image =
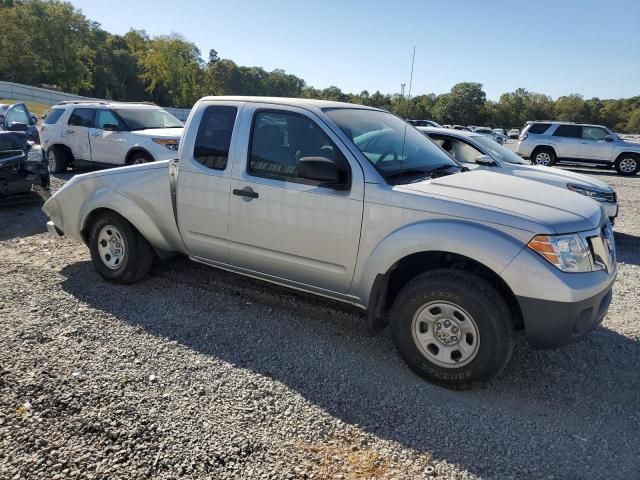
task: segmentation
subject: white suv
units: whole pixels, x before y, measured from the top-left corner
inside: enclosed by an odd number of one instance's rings
[[[176,157],[179,143],[183,130],[183,123],[165,110],[155,105],[139,103],[121,103],[94,101],[61,102],[54,106],[45,119],[41,128],[41,143],[47,154],[49,168],[52,173],[59,173],[65,170],[68,166],[77,167],[85,165],[106,166],[119,166],[171,159]]]
[[[640,171],[640,144],[624,141],[606,127],[598,125],[580,124],[561,122],[543,122],[537,121],[529,123],[520,135],[516,153],[526,158],[530,158],[534,164],[550,166],[557,162],[583,163],[595,165],[602,164],[614,167],[620,175],[634,175]]]

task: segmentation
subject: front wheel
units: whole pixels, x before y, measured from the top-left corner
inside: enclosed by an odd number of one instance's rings
[[[632,154],[624,154],[617,158],[614,164],[616,170],[620,175],[629,176],[637,174],[640,169],[640,157]]]
[[[92,261],[98,272],[107,280],[115,283],[124,284],[136,282],[146,275],[151,265],[153,258],[153,252],[148,242],[127,220],[114,212],[103,213],[94,221],[90,232],[89,245]]]
[[[497,375],[509,361],[513,348],[513,329],[509,309],[500,294],[486,281],[470,273],[451,269],[443,269],[424,273],[411,281],[403,288],[394,302],[392,318],[392,333],[397,349],[410,368],[419,375],[432,382],[449,388],[466,389],[480,385]]]
[[[64,172],[67,168],[67,161],[66,154],[61,148],[54,146],[49,150],[47,154],[48,166],[50,172],[55,174]]]

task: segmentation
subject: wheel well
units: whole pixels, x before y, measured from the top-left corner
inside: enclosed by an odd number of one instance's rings
[[[533,160],[534,155],[538,152],[542,150],[546,150],[550,151],[557,157],[555,150],[552,146],[546,145],[540,145],[535,147],[532,151],[531,156]]]
[[[74,158],[73,154],[70,148],[67,146],[63,144],[55,144],[50,147],[49,150],[53,150],[55,148],[65,151],[67,163],[68,162],[73,162]]]
[[[105,208],[99,208],[90,212],[85,219],[84,224],[81,231],[81,235],[86,245],[88,245],[89,241],[89,236],[91,227],[95,220],[98,216],[104,213],[111,212],[120,215],[115,211],[111,209]]]
[[[519,331],[524,329],[524,324],[520,307],[514,293],[501,277],[492,270],[481,263],[468,257],[453,253],[441,251],[431,251],[412,254],[396,262],[380,279],[378,283],[381,287],[370,301],[370,310],[372,317],[369,321],[373,331],[377,330],[387,322],[379,316],[386,318],[398,294],[407,283],[418,275],[428,271],[443,268],[449,268],[463,270],[474,274],[490,283],[502,296],[510,310],[515,330]]]
[[[636,152],[631,152],[623,151],[616,157],[616,161],[617,160],[624,156],[632,156],[638,158],[640,158],[640,153]]]
[[[141,154],[148,158],[150,161],[154,161],[154,157],[146,150],[142,148],[132,148],[127,154],[125,158],[125,162],[128,166],[133,156],[137,154]]]

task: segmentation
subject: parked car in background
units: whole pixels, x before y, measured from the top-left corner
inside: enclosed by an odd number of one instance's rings
[[[640,170],[640,144],[632,142],[626,142],[605,126],[549,121],[528,123],[520,135],[516,153],[526,158],[530,158],[534,164],[549,166],[563,162],[613,166],[620,175],[636,175]]]
[[[491,139],[500,144],[506,143],[507,138],[503,135],[498,133],[488,127],[477,127],[472,131],[479,135],[483,135]]]
[[[501,135],[506,138],[507,137],[507,133],[505,129],[503,128],[494,128],[493,131],[497,134]]]
[[[0,132],[0,197],[4,197],[29,192],[35,189],[40,194],[49,189],[49,174],[46,161],[41,146],[31,141],[25,132],[6,132]]]
[[[513,128],[508,131],[507,135],[509,139],[516,139],[518,138],[520,134],[520,130],[516,128]]]
[[[40,139],[38,130],[36,126],[37,122],[37,116],[29,111],[25,103],[17,103],[12,105],[0,104],[0,131],[18,131],[25,132],[30,140],[36,143],[40,143]]]
[[[460,125],[454,125],[453,124],[452,129],[456,130],[471,131],[471,128]]]
[[[434,121],[430,120],[407,120],[409,123],[417,127],[419,126],[422,127],[436,127],[441,128],[441,125]]]
[[[144,163],[175,158],[182,133],[184,124],[165,110],[152,104],[93,101],[75,101],[58,103],[49,112],[41,127],[42,144],[46,152],[51,172],[56,173],[64,171],[67,167],[94,166],[118,166]]]
[[[427,128],[421,127],[417,128],[430,137],[433,141],[466,167],[472,170],[477,169],[482,169],[528,179],[570,190],[598,201],[613,225],[618,214],[617,196],[614,190],[606,183],[585,175],[555,168],[531,164],[508,149],[490,140],[488,136],[472,132],[454,131],[443,129]]]
[[[425,136],[391,113],[361,105],[303,99],[244,97],[208,97],[199,101],[190,113],[177,160],[76,175],[43,206],[51,234],[66,235],[88,245],[95,268],[108,282],[131,283],[145,277],[154,258],[182,252],[195,261],[350,303],[366,311],[369,330],[377,331],[390,324],[395,345],[409,366],[422,377],[451,388],[470,388],[493,378],[508,362],[516,335],[523,335],[535,348],[553,348],[578,340],[600,324],[610,304],[616,272],[615,248],[609,221],[595,201],[567,190],[524,179],[480,170],[468,171]]]

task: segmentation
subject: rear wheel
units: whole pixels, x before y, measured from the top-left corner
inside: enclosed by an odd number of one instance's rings
[[[106,280],[116,283],[124,284],[136,282],[146,275],[151,265],[153,258],[153,252],[148,242],[127,220],[114,212],[108,212],[100,215],[93,223],[90,230],[89,245],[91,255],[94,266]]]
[[[548,148],[541,148],[534,151],[532,156],[532,160],[534,164],[538,165],[547,166],[552,166],[556,161],[556,157],[554,151]]]
[[[629,176],[637,174],[640,169],[640,157],[636,155],[630,154],[621,154],[616,160],[614,164],[616,171],[620,174],[625,176]]]
[[[48,152],[47,157],[48,163],[48,167],[50,172],[55,174],[64,172],[67,168],[67,156],[65,151],[57,146],[53,146]]]
[[[401,291],[394,303],[392,318],[392,331],[395,344],[400,354],[412,370],[429,381],[449,388],[460,389],[472,388],[489,380],[499,373],[509,361],[513,347],[513,330],[510,312],[502,297],[487,281],[467,272],[449,269],[443,269],[425,273],[410,281]]]

